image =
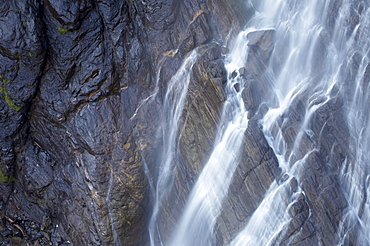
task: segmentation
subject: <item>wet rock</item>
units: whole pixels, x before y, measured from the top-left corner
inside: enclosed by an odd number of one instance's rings
[[[273,38],[274,30],[265,30],[263,31],[259,31],[251,32],[247,35],[248,41],[248,46],[251,50],[248,56],[248,60],[246,64],[246,67],[251,74],[257,75],[265,70],[274,46]]]
[[[181,214],[190,191],[208,158],[211,153],[216,135],[217,128],[221,115],[222,104],[225,100],[225,96],[223,92],[222,80],[226,79],[226,72],[221,60],[221,46],[213,44],[200,51],[201,53],[193,67],[191,81],[189,86],[181,123],[183,130],[179,142],[179,159],[176,163],[176,168],[174,182],[172,190],[165,196],[163,204],[165,204],[161,209],[159,216],[159,229],[164,237],[162,240],[167,241]],[[213,73],[216,65],[218,73]]]
[[[242,77],[246,77],[248,74],[247,69],[243,67],[238,70],[240,71],[238,71],[240,76]]]
[[[150,187],[155,181],[148,178],[148,173],[158,173],[157,164],[163,141],[157,134],[161,118],[163,100],[169,81],[190,52],[197,48],[199,56],[192,70],[189,88],[177,138],[179,149],[173,187],[164,198],[159,217],[159,229],[168,238],[186,203],[186,199],[213,147],[222,105],[225,100],[223,86],[227,79],[223,59],[226,44],[221,43],[227,35],[231,36],[246,23],[253,12],[251,5],[242,1],[115,1],[111,0],[93,1],[48,0],[42,1],[27,0],[23,1],[4,1],[0,6],[0,113],[0,187],[1,215],[14,215],[33,241],[37,239],[40,245],[73,243],[79,245],[145,245],[148,241],[147,225],[153,203]],[[295,144],[308,104],[320,105],[311,120],[312,132],[303,135],[296,156],[291,159],[292,165],[307,152],[319,148],[306,158],[305,171],[299,177],[291,179],[290,188],[293,193],[301,188],[305,195],[299,194],[289,210],[292,218],[279,239],[282,244],[303,245],[334,245],[339,222],[347,204],[336,176],[345,159],[351,160],[348,130],[344,123],[343,98],[333,94],[328,102],[322,105],[325,100],[310,101],[302,92],[278,122],[289,148]],[[250,121],[243,140],[243,152],[218,221],[217,240],[221,245],[227,244],[249,219],[260,203],[271,184],[281,178],[281,171],[276,157],[257,122],[267,110],[268,106],[261,107],[262,99],[271,92],[265,72],[274,46],[274,30],[264,30],[248,33],[250,52],[246,64],[231,74],[238,82],[234,88],[242,93]],[[19,230],[3,219],[0,229],[1,239],[6,245],[20,238]],[[325,55],[329,33],[322,31],[315,55],[316,69],[324,64],[318,59]],[[348,24],[351,31],[357,23],[363,8],[357,3],[353,17]],[[336,20],[340,4],[332,2],[328,3],[329,19]],[[347,78],[351,78],[358,72],[359,56],[352,57],[356,63],[350,70]],[[368,84],[368,69],[365,70],[364,87]],[[37,221],[34,225],[26,219]],[[312,214],[308,218],[308,206]]]
[[[281,173],[276,156],[268,144],[260,128],[255,120],[250,120],[244,136],[243,146],[244,150],[241,157],[240,162],[234,174],[233,180],[230,186],[227,197],[224,202],[221,214],[218,220],[218,226],[217,231],[218,242],[222,245],[228,244],[236,233],[242,230],[255,210],[263,199],[266,192],[269,188],[272,182],[277,181],[280,177]]]
[[[292,178],[290,181],[290,187],[292,192],[294,193],[298,191],[298,182],[296,178]]]
[[[285,224],[282,229],[277,236],[273,239],[273,243],[279,245],[295,245],[296,241],[293,240],[300,238],[299,242],[304,245],[308,242],[304,242],[306,239],[313,236],[314,229],[312,229],[312,226],[308,219],[309,215],[309,207],[305,200],[301,200],[297,199],[297,200],[290,204],[288,213],[291,217],[288,223]],[[303,227],[305,230],[303,233]]]
[[[193,77],[183,119],[184,133],[180,140],[181,160],[182,168],[177,176],[178,190],[186,190],[200,172],[201,164],[211,149],[220,110],[224,98],[222,85],[226,80],[226,73],[221,54],[222,41],[228,34],[235,21],[235,1],[232,5],[227,1],[205,2],[189,1],[158,1],[154,2],[132,1],[62,1],[47,0],[42,3],[27,0],[21,3],[7,2],[1,5],[2,20],[0,44],[1,77],[0,96],[0,143],[2,147],[0,157],[4,174],[18,179],[1,185],[5,193],[1,194],[4,201],[10,196],[11,203],[6,205],[9,212],[22,211],[25,216],[44,222],[44,227],[58,227],[58,236],[52,236],[49,240],[60,244],[69,240],[80,245],[102,245],[117,244],[143,245],[148,239],[146,222],[150,199],[148,182],[144,169],[144,163],[150,171],[155,171],[155,164],[161,140],[156,138],[162,97],[168,82],[189,52],[198,47],[202,54],[193,71]],[[155,100],[142,103],[157,90]],[[193,146],[193,138],[199,138],[199,145]],[[247,20],[239,19],[240,25]]]
[[[13,245],[20,245],[22,241],[23,240],[19,237],[12,237],[11,241]]]
[[[299,193],[297,197],[297,200],[305,200],[305,195],[303,193]]]
[[[248,118],[252,118],[258,111],[259,108],[262,103],[262,98],[267,95],[275,95],[272,91],[268,81],[269,81],[268,77],[265,77],[265,71],[272,51],[274,47],[273,38],[274,30],[267,30],[263,31],[257,31],[249,33],[248,36],[249,44],[248,42],[249,49],[248,58],[245,66],[239,69],[239,74],[245,85],[242,93],[242,97],[244,101],[246,108],[249,112],[248,113]]]
[[[231,74],[231,77],[234,78],[239,74],[235,71],[234,70]]]
[[[50,185],[53,180],[53,171],[52,169],[55,164],[50,156],[45,151],[41,150],[35,145],[28,141],[25,146],[24,152],[18,155],[19,175],[21,175],[23,178],[25,192],[30,194],[39,192],[49,185]]]
[[[235,83],[237,84],[234,84],[234,88],[236,92],[240,92],[240,87],[241,87],[239,83]]]
[[[288,180],[289,178],[289,174],[286,174],[286,173],[281,177],[280,182],[281,183],[282,183]]]
[[[298,200],[295,202],[290,206],[289,213],[292,217],[294,217],[298,214],[304,212],[308,212],[308,207],[305,201],[303,200]]]
[[[316,154],[311,154],[307,160],[307,164],[311,164],[309,168],[307,166],[305,174],[301,177],[302,183],[302,189],[305,191],[307,204],[309,205],[311,213],[310,219],[314,224],[316,229],[315,234],[318,240],[327,243],[331,243],[335,241],[336,235],[335,237],[336,226],[340,219],[342,211],[347,205],[346,201],[340,189],[336,180],[332,177],[327,175],[324,167],[320,162]],[[301,233],[308,234],[312,234],[301,230],[300,235]],[[295,214],[297,210],[293,210],[292,213]],[[297,238],[302,236],[293,236]],[[299,207],[293,207],[299,209]]]
[[[44,62],[45,50],[45,45],[42,30],[42,22],[39,15],[40,3],[30,3],[29,1],[17,2],[11,1],[2,3],[0,7],[1,11],[0,20],[3,23],[0,28],[0,62],[2,65],[0,69],[0,169],[0,173],[3,179],[0,183],[1,197],[6,201],[11,191],[12,187],[11,181],[15,181],[16,171],[16,155],[17,151],[25,141],[27,133],[27,113],[29,108],[29,104],[36,94],[36,89]]]
[[[232,0],[228,2],[230,3],[230,5],[234,12],[237,19],[238,20],[241,27],[245,26],[245,25],[254,13],[255,11],[251,3],[238,0]]]

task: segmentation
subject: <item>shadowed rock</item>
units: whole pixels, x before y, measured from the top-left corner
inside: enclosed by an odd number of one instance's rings
[[[164,139],[157,135],[163,111],[163,102],[169,81],[192,50],[198,49],[199,55],[191,71],[191,79],[176,138],[178,149],[177,156],[172,163],[174,167],[173,185],[165,195],[160,207],[158,218],[158,229],[167,242],[185,207],[187,198],[214,146],[221,109],[225,100],[224,86],[227,78],[224,66],[224,51],[230,39],[243,27],[254,12],[251,5],[239,0],[174,1],[54,0],[2,1],[0,5],[0,188],[0,241],[6,244],[16,243],[50,245],[146,245],[149,239],[147,227],[153,204],[153,187]],[[282,180],[289,181],[289,192],[295,195],[288,209],[289,220],[274,239],[275,245],[336,245],[341,219],[348,205],[338,180],[341,167],[350,168],[352,143],[345,120],[345,100],[351,93],[351,82],[359,71],[361,56],[355,52],[346,75],[348,95],[341,95],[335,87],[329,99],[310,97],[303,91],[298,94],[284,114],[280,115],[275,126],[276,131],[280,129],[288,148],[297,148],[289,163],[292,167],[301,158],[304,171],[295,177],[284,176]],[[248,61],[231,75],[239,82],[234,88],[241,93],[248,111],[249,125],[243,137],[242,153],[215,229],[217,241],[220,245],[227,244],[244,227],[260,204],[271,184],[280,180],[282,173],[275,155],[258,123],[269,108],[263,101],[274,89],[269,83],[268,66],[274,47],[274,30],[262,30],[248,33]],[[313,52],[313,65],[317,78],[322,77],[323,59],[327,50],[341,2],[329,1],[328,22],[317,40],[318,44]],[[348,20],[347,35],[351,34],[358,23],[365,6],[357,2],[350,11],[353,18]],[[307,123],[312,130],[299,136],[308,105],[318,107]],[[354,245],[357,226],[349,230],[345,243]],[[362,88],[368,88],[370,68],[367,64]],[[29,234],[28,238],[13,225],[18,223]]]
[[[146,224],[151,204],[148,181],[143,168],[146,163],[151,171],[155,169],[157,145],[156,132],[159,120],[157,112],[161,110],[161,99],[166,89],[166,82],[176,71],[186,55],[196,47],[210,45],[209,49],[199,61],[195,69],[185,112],[190,115],[181,146],[186,162],[190,163],[189,158],[195,158],[193,173],[185,174],[195,176],[200,169],[200,164],[211,147],[219,108],[224,100],[221,85],[225,78],[220,45],[210,43],[224,39],[233,25],[238,30],[239,21],[235,19],[228,1],[154,1],[146,3],[142,1],[58,1],[49,0],[41,2],[31,0],[22,2],[8,1],[1,4],[0,51],[0,127],[0,163],[1,188],[2,214],[34,219],[50,231],[54,231],[59,235],[48,239],[60,243],[70,241],[77,245],[143,245],[148,241]],[[208,137],[195,148],[188,147],[191,137],[201,138]],[[158,85],[158,91],[153,102],[141,105],[144,100],[154,93]],[[194,157],[184,155],[194,150]]]

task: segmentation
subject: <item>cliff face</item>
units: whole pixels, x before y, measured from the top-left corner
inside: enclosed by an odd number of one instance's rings
[[[2,218],[16,219],[18,224],[27,229],[27,218],[37,221],[46,234],[27,235],[30,241],[65,243],[69,241],[81,245],[115,244],[120,245],[142,245],[148,241],[146,224],[151,212],[148,180],[145,174],[144,163],[153,159],[158,145],[156,134],[166,84],[179,67],[184,58],[196,47],[203,46],[211,52],[199,59],[186,108],[191,116],[185,130],[185,135],[181,149],[187,152],[189,139],[206,137],[200,144],[201,149],[194,148],[193,172],[199,172],[201,161],[210,149],[218,109],[223,99],[221,84],[226,80],[221,55],[221,47],[230,30],[237,31],[244,17],[237,20],[232,9],[240,11],[241,3],[225,1],[76,1],[29,0],[23,1],[6,1],[1,4],[0,31],[1,118],[0,122],[1,202]],[[142,100],[148,97],[158,88],[158,95],[152,103],[139,107]],[[8,219],[3,219],[4,226],[17,231]],[[199,135],[195,134],[189,127],[200,129]],[[3,240],[11,240],[6,235],[4,227]]]
[[[189,72],[189,83],[176,134],[176,157],[172,160],[173,175],[168,182],[172,184],[164,193],[158,209],[156,229],[163,238],[152,237],[154,244],[170,240],[174,228],[178,223],[192,188],[212,151],[221,119],[222,108],[226,99],[225,84],[228,79],[224,61],[230,42],[253,14],[252,8],[242,1],[219,0],[125,1],[103,0],[56,1],[52,0],[3,1],[0,5],[0,194],[0,239],[5,245],[16,242],[62,245],[147,245],[150,239],[148,229],[156,197],[154,191],[166,142],[165,133],[161,134],[167,113],[165,106],[169,85],[187,57],[195,50],[198,55]],[[336,92],[325,102],[318,96],[300,92],[274,123],[271,134],[280,134],[287,146],[291,166],[299,159],[304,172],[293,178],[282,172],[277,157],[266,138],[261,125],[271,105],[265,105],[266,99],[275,97],[267,69],[274,48],[283,49],[274,36],[274,29],[248,33],[248,59],[244,66],[234,74],[245,87],[234,86],[235,90],[241,91],[248,113],[249,123],[243,137],[242,151],[226,197],[223,202],[214,233],[218,245],[228,244],[250,221],[272,185],[280,185],[293,200],[285,201],[289,216],[288,222],[274,238],[274,244],[289,245],[334,245],[337,241],[341,219],[348,205],[338,177],[344,161],[352,159],[348,127],[345,121],[345,95]],[[327,31],[320,36],[318,50],[314,52],[316,71],[321,69],[340,3],[329,4]],[[317,107],[309,122],[312,133],[298,136],[308,105]],[[355,244],[355,231],[345,241]],[[357,68],[354,64],[348,74],[349,81]],[[296,138],[304,139],[295,147]]]

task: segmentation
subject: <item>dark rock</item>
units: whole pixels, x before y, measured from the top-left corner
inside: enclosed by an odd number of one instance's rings
[[[197,1],[114,1],[26,0],[22,1],[4,1],[0,5],[0,175],[0,216],[0,242],[5,245],[21,243],[68,245],[70,240],[74,245],[145,245],[148,241],[147,225],[154,199],[151,191],[158,172],[158,161],[165,139],[157,134],[163,114],[163,101],[169,82],[190,52],[196,49],[199,54],[190,74],[191,78],[176,140],[178,151],[173,162],[175,172],[172,186],[165,195],[158,216],[158,229],[166,240],[180,217],[191,189],[211,152],[217,133],[222,105],[225,100],[224,88],[227,78],[223,56],[227,49],[222,40],[232,36],[245,25],[254,12],[252,5],[239,0]],[[290,188],[294,201],[288,209],[291,219],[275,239],[277,245],[335,245],[343,213],[348,205],[338,180],[339,170],[353,160],[350,149],[353,145],[346,122],[345,101],[350,95],[351,82],[358,73],[362,59],[361,53],[354,53],[345,74],[348,95],[340,95],[338,88],[333,88],[330,98],[309,97],[302,90],[274,126],[273,134],[281,130],[288,149],[297,148],[293,156],[288,150],[291,166],[303,158],[304,171],[290,180]],[[242,229],[261,202],[272,183],[290,178],[282,175],[275,154],[269,145],[258,123],[271,105],[264,104],[264,97],[272,97],[270,80],[266,71],[274,46],[274,29],[248,33],[249,56],[245,65],[230,75],[236,82],[234,89],[242,94],[250,121],[243,139],[242,154],[218,220],[217,243],[224,246]],[[326,53],[335,21],[339,15],[341,2],[329,1],[328,6],[328,21],[319,36],[313,54],[313,66],[318,79],[324,74]],[[352,33],[365,9],[364,3],[351,4],[351,18],[346,21],[347,35]],[[308,121],[311,131],[302,133],[301,128],[306,116],[308,105],[320,105]],[[5,219],[5,215],[15,219],[30,237],[27,241],[12,223]],[[370,70],[367,65],[363,82],[364,89],[368,86]],[[353,228],[346,242],[353,244],[356,232]]]
[[[247,69],[243,67],[241,68],[240,68],[238,72],[239,72],[239,76],[244,77],[246,77],[248,74]]]
[[[251,80],[247,80],[242,93],[242,97],[244,101],[245,106],[247,110],[256,111],[257,107],[259,107],[259,106],[261,102],[261,95],[260,86],[256,80],[252,79]]]
[[[217,126],[219,124],[222,103],[225,99],[222,87],[222,82],[218,80],[220,76],[226,76],[225,68],[220,64],[221,54],[221,46],[212,44],[201,53],[193,67],[191,81],[188,90],[187,98],[183,109],[181,125],[182,133],[179,139],[179,160],[175,162],[176,168],[173,186],[169,193],[165,196],[159,216],[159,229],[162,233],[162,240],[166,241],[170,238],[170,233],[176,225],[191,189],[202,169],[204,164],[211,153],[216,136]],[[217,64],[217,73],[213,73],[215,64]]]
[[[237,20],[238,20],[241,27],[245,26],[248,21],[253,15],[255,10],[254,9],[251,3],[240,0],[233,0],[229,1],[231,7],[236,16]]]
[[[280,182],[282,183],[288,180],[289,178],[289,174],[286,174],[286,173],[281,177]]]
[[[294,193],[298,191],[298,182],[296,178],[292,178],[290,181],[290,187],[292,192]]]
[[[268,63],[272,51],[274,47],[273,38],[274,30],[267,30],[263,31],[259,31],[251,32],[247,35],[249,41],[248,45],[250,49],[248,54],[248,58],[245,67],[239,68],[239,74],[241,78],[245,83],[242,95],[246,108],[249,112],[248,113],[248,118],[252,118],[258,111],[258,109],[262,103],[262,99],[268,94],[270,98],[274,93],[271,89],[269,78],[265,74],[266,67]]]
[[[234,70],[231,74],[231,77],[234,78],[239,74],[235,71]]]
[[[248,45],[251,50],[250,54],[248,56],[248,60],[246,66],[247,70],[252,74],[257,75],[265,70],[272,51],[274,47],[273,38],[274,30],[265,30],[263,31],[259,31],[251,32],[247,35],[248,41]]]
[[[219,110],[224,99],[222,85],[227,79],[221,55],[221,44],[213,44],[227,36],[234,20],[234,12],[227,1],[207,2],[185,1],[130,2],[104,1],[45,1],[41,4],[30,0],[23,3],[8,2],[2,5],[3,18],[10,18],[2,28],[2,36],[0,41],[1,77],[7,84],[1,87],[2,100],[0,105],[1,119],[1,160],[5,174],[18,177],[13,188],[12,184],[2,185],[8,194],[3,194],[5,199],[11,194],[11,200],[21,206],[8,205],[8,210],[14,213],[21,209],[24,214],[59,229],[49,240],[62,244],[64,239],[82,245],[120,244],[141,245],[147,242],[146,218],[149,204],[148,184],[143,165],[148,165],[148,169],[153,170],[160,140],[155,138],[159,120],[160,100],[169,80],[190,51],[203,46],[203,55],[196,64],[184,115],[189,114],[181,142],[180,150],[194,155],[183,155],[184,167],[192,167],[178,175],[179,189],[185,189],[180,176],[185,175],[188,182],[193,182],[211,148],[219,115]],[[157,89],[159,94],[152,102],[140,104]],[[201,138],[200,146],[191,146],[192,137]],[[14,24],[21,32],[19,38],[14,35]],[[14,188],[23,192],[11,193]],[[189,173],[193,174],[193,179],[188,179]]]
[[[303,193],[299,193],[297,197],[297,200],[305,200],[305,195]]]
[[[305,212],[309,213],[308,212],[308,207],[305,201],[303,200],[297,200],[297,201],[293,203],[290,207],[289,212],[289,214],[293,217],[300,213]]]
[[[22,241],[23,240],[19,237],[12,237],[11,241],[13,245],[20,245]]]
[[[53,171],[52,169],[55,164],[52,159],[48,154],[48,153],[42,150],[34,150],[39,148],[27,141],[25,148],[26,148],[24,152],[18,156],[19,160],[18,161],[19,168],[18,173],[23,177],[24,187],[25,192],[30,194],[39,192],[52,183],[53,179]]]
[[[235,233],[241,231],[264,197],[272,182],[277,181],[280,177],[281,173],[276,156],[268,144],[263,134],[256,121],[250,120],[244,136],[244,150],[241,157],[240,162],[234,174],[233,180],[230,186],[227,198],[225,198],[222,211],[218,221],[217,235],[219,244],[224,245],[230,243]]]
[[[326,243],[331,243],[335,241],[336,235],[335,237],[336,226],[340,219],[342,211],[347,206],[346,201],[338,185],[332,177],[327,175],[324,167],[320,162],[320,160],[317,156],[317,154],[311,154],[307,160],[307,166],[304,174],[301,178],[302,182],[302,188],[305,192],[306,196],[306,200],[310,208],[311,214],[310,218],[313,219],[316,229],[315,234],[318,239]],[[330,196],[331,202],[326,198]],[[307,233],[302,231],[299,233]]]
[[[2,24],[0,28],[0,62],[2,65],[0,70],[0,159],[1,173],[12,180],[16,177],[15,170],[16,150],[24,143],[26,135],[26,117],[30,102],[35,95],[38,82],[44,60],[45,51],[44,38],[42,34],[42,23],[39,13],[40,3],[20,2],[3,2],[0,7],[1,11],[0,20]],[[11,184],[0,182],[0,189],[4,191],[1,195],[6,201]]]
[[[235,83],[234,86],[235,91],[238,92],[240,91],[240,87],[241,87],[239,83]]]

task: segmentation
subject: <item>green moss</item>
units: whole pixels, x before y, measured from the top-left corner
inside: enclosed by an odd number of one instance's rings
[[[11,182],[17,180],[13,177],[12,177],[5,175],[3,171],[2,170],[2,165],[0,161],[0,182]]]
[[[2,83],[0,83],[0,93],[3,93],[4,97],[2,98],[7,102],[8,106],[16,110],[17,111],[19,111],[21,108],[14,103],[11,99],[6,88],[6,84],[10,82],[11,81],[7,79],[2,75],[0,75],[0,79]]]
[[[68,28],[58,27],[58,29],[59,33],[64,35],[65,34],[70,30]]]

